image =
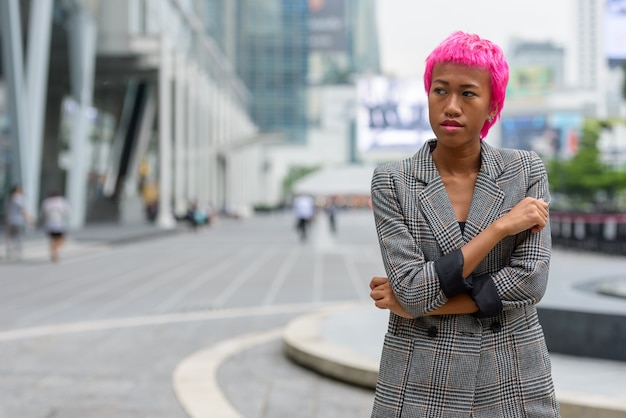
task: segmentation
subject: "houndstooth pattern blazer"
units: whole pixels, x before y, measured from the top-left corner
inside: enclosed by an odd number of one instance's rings
[[[447,299],[441,288],[434,261],[458,249],[527,196],[550,200],[545,166],[534,152],[493,148],[483,141],[481,145],[481,164],[466,225],[462,233],[446,191],[431,156],[437,140],[427,142],[412,158],[376,167],[372,180],[372,203],[383,262],[391,285],[400,303],[416,319],[406,319],[391,313],[383,347],[372,417],[559,417],[559,409],[552,382],[550,360],[535,306],[541,299],[546,289],[551,248],[549,225],[538,233],[524,232],[501,241],[478,266],[474,273],[487,276],[501,301],[501,308],[494,317],[480,318],[475,315],[423,315],[443,305]]]

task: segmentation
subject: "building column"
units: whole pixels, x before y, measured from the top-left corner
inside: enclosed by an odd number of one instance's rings
[[[208,136],[208,174],[209,202],[215,210],[219,210],[218,183],[218,178],[219,172],[218,167],[217,126],[218,121],[217,114],[217,103],[216,84],[212,79],[208,79],[206,92],[208,105],[207,116],[207,120],[209,124],[207,136]]]
[[[26,157],[29,147],[29,138],[27,132],[28,127],[26,119],[26,98],[24,82],[24,67],[21,24],[19,0],[5,0],[0,2],[0,28],[2,37],[3,71],[6,82],[7,96],[7,106],[11,123],[11,136],[13,156],[11,163],[11,178],[13,183],[22,185],[27,177],[26,170]],[[25,194],[30,195],[32,191],[26,189]]]
[[[208,90],[207,75],[201,71],[199,78],[199,87],[203,94],[199,95],[199,101],[198,136],[198,157],[196,165],[197,169],[198,197],[199,201],[204,208],[209,204],[209,178],[210,174],[209,169],[209,161],[210,157],[208,153],[209,147],[209,132],[210,126],[209,121]]]
[[[187,62],[186,58],[182,53],[178,53],[176,57],[175,76],[175,127],[174,178],[174,211],[177,216],[184,214],[187,208],[186,194],[186,172],[185,168],[186,152],[186,107],[187,83],[186,70]]]
[[[171,121],[172,109],[172,54],[170,42],[166,35],[162,34],[161,41],[159,77],[159,109],[158,113],[159,121],[159,203],[157,221],[157,225],[161,228],[168,229],[175,227],[175,221],[172,212],[172,167],[173,163],[172,154],[172,125]]]
[[[187,124],[187,158],[186,162],[187,174],[187,202],[198,199],[196,166],[196,162],[198,158],[198,134],[197,125],[198,103],[198,69],[196,64],[192,63],[188,70]]]
[[[12,161],[11,177],[14,183],[21,184],[25,194],[26,209],[32,214],[37,213],[40,190],[41,159],[43,143],[43,129],[45,121],[45,111],[52,19],[53,0],[34,0],[30,8],[29,24],[27,40],[27,61],[24,63],[24,53],[22,45],[22,33],[19,0],[14,0],[0,1],[0,11],[4,73],[7,84],[8,107],[11,120],[11,129],[12,147],[15,156]]]
[[[226,154],[227,167],[225,175],[226,175],[226,182],[227,192],[225,196],[225,200],[226,206],[229,211],[237,211],[237,207],[238,199],[236,186],[236,178],[238,170],[238,161],[235,154],[233,150],[229,150]]]
[[[218,178],[219,198],[221,204],[224,208],[228,208],[230,204],[232,191],[230,189],[230,172],[232,165],[230,154],[226,150],[224,134],[225,115],[224,96],[224,91],[218,88],[217,92],[216,111],[217,120],[216,123],[216,143],[221,157],[219,174]]]
[[[198,141],[199,155],[196,166],[199,199],[202,201],[204,206],[208,205],[209,197],[208,193],[209,159],[208,153],[209,145],[209,132],[208,109],[208,99],[206,93],[208,87],[206,81],[206,75],[201,72],[200,81],[200,89],[204,93],[199,96],[199,115],[198,119],[199,123],[199,132]]]
[[[84,226],[86,216],[87,194],[87,176],[89,156],[89,121],[86,115],[92,105],[95,69],[96,25],[92,15],[82,8],[73,9],[70,17],[69,42],[70,69],[72,94],[77,105],[77,109],[73,116],[72,129],[70,140],[70,162],[66,182],[66,192],[70,207],[69,226],[74,229]]]
[[[27,208],[34,213],[38,208],[40,192],[43,140],[43,134],[45,122],[50,48],[53,4],[53,0],[37,0],[32,2],[30,9],[28,44],[26,67],[26,83],[25,87],[28,95],[28,119],[30,123],[29,131],[30,143],[26,170],[29,174],[24,183],[24,189],[31,191],[26,198]]]
[[[252,189],[256,182],[257,178],[252,174],[252,169],[255,165],[253,161],[251,161],[251,153],[248,147],[242,147],[241,166],[242,171],[238,185],[241,196],[241,212],[245,218],[251,216],[251,202],[253,199],[253,195],[254,191]]]
[[[254,157],[255,157],[253,150],[255,145],[253,144],[244,147],[244,179],[248,179],[250,181],[243,181],[241,184],[243,197],[248,217],[251,213],[253,202],[257,201],[255,198],[258,182],[259,184],[259,174],[256,170],[258,164]],[[236,119],[240,128],[241,126],[241,116],[239,112],[236,116]],[[238,128],[237,136],[242,137],[245,135],[242,130]]]

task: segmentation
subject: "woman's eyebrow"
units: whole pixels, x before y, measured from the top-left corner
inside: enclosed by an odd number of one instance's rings
[[[463,88],[480,88],[479,85],[472,83],[467,83],[465,84],[461,84],[460,87]],[[440,79],[434,79],[432,82],[433,84],[436,83],[442,84],[448,86],[451,84],[447,81]]]

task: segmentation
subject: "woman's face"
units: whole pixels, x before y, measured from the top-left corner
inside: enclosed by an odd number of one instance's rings
[[[451,63],[442,63],[434,66],[432,80],[428,98],[430,123],[434,133],[439,141],[444,141],[450,145],[460,145],[469,141],[479,142],[480,132],[487,118],[494,116],[496,112],[491,110],[491,82],[489,72],[484,69]]]

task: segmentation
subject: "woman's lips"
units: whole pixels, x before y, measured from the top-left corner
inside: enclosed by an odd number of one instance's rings
[[[441,127],[445,130],[450,131],[454,131],[460,129],[463,125],[460,123],[456,121],[452,120],[447,120],[441,123]]]
[[[442,126],[449,127],[462,127],[462,124],[454,120],[444,120],[446,121],[442,122]]]

